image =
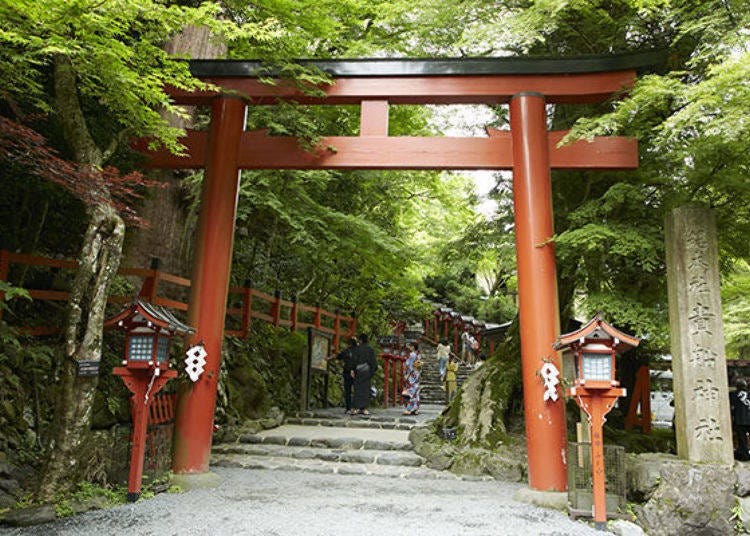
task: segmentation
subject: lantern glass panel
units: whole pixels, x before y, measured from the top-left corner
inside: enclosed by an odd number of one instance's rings
[[[168,337],[159,337],[157,342],[156,361],[160,363],[166,363],[168,359],[168,354],[169,350],[170,340]]]
[[[611,374],[611,354],[607,353],[589,353],[585,352],[582,354],[583,374],[583,379],[587,380],[594,380],[609,381],[612,379]]]
[[[129,340],[129,361],[148,361],[152,359],[153,346],[155,337],[152,335],[132,335]]]

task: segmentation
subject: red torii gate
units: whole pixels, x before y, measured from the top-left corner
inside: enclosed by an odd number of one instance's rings
[[[559,325],[550,173],[550,169],[612,170],[637,168],[637,141],[618,137],[605,137],[556,147],[565,132],[547,132],[546,104],[601,102],[632,85],[638,72],[663,62],[661,53],[653,52],[601,57],[551,58],[395,59],[304,61],[329,73],[333,79],[323,98],[306,95],[284,80],[273,86],[259,82],[258,74],[268,75],[257,61],[199,60],[190,63],[192,74],[222,89],[215,92],[169,91],[176,104],[212,106],[209,132],[189,131],[183,141],[189,153],[182,158],[165,152],[152,153],[151,168],[205,168],[187,324],[198,328],[190,343],[203,342],[208,355],[204,376],[180,394],[176,418],[174,472],[201,473],[208,470],[230,268],[240,169],[475,169],[512,170],[518,269],[523,379],[530,486],[538,490],[566,490],[566,436],[563,400],[543,401],[545,388],[538,375],[545,361],[551,361],[561,370],[560,356],[551,348],[559,334]],[[301,148],[296,138],[268,136],[266,131],[244,131],[246,105],[268,105],[284,100],[323,105],[361,104],[360,136],[323,137],[315,154]],[[388,104],[510,104],[510,131],[488,130],[488,138],[388,137]]]

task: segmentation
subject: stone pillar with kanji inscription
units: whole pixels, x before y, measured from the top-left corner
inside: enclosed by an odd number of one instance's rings
[[[675,422],[678,457],[694,462],[733,464],[733,453],[721,304],[715,219],[709,209],[696,205],[690,205],[674,209],[666,220],[666,249],[671,345],[675,400]]]

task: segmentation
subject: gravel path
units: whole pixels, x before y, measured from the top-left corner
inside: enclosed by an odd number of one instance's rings
[[[463,536],[473,535],[530,536],[602,535],[586,525],[572,521],[562,513],[516,502],[511,498],[520,485],[488,481],[454,481],[381,478],[374,476],[351,476],[294,472],[214,468],[223,480],[217,489],[196,490],[181,494],[161,494],[153,499],[61,520],[56,523],[24,529],[0,529],[0,535],[110,536],[114,535],[165,536],[261,535],[274,536],[332,536],[345,535],[368,536],[396,535]]]

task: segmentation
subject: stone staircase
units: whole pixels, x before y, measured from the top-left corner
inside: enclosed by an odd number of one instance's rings
[[[429,404],[445,405],[447,401],[446,394],[443,390],[440,378],[438,361],[436,355],[436,348],[428,343],[423,342],[420,346],[420,352],[423,363],[421,374],[421,404]],[[459,388],[468,377],[473,370],[459,363],[459,369],[457,373],[457,382]]]
[[[410,429],[426,425],[438,415],[443,407],[425,405],[418,416],[401,416],[402,408],[372,409],[373,415],[369,417],[344,415],[343,407],[300,413],[286,419],[285,425],[255,433],[238,433],[223,443],[215,444],[212,449],[211,465],[221,467],[238,467],[248,469],[285,470],[348,475],[370,475],[401,478],[442,479],[468,478],[423,467],[424,460],[414,452],[408,437]]]

